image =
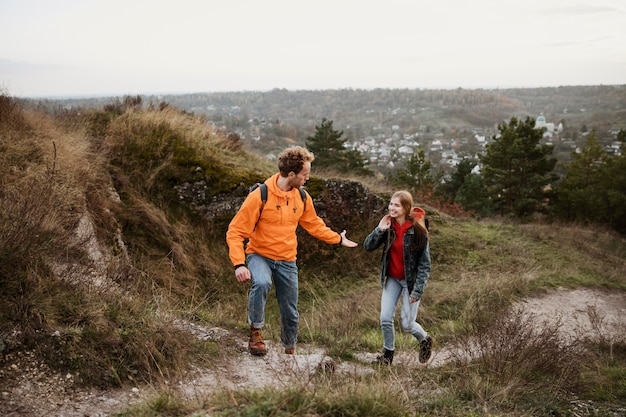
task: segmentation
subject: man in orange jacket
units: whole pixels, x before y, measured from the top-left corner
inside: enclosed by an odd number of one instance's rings
[[[296,264],[297,246],[296,228],[299,224],[311,235],[329,244],[338,244],[352,248],[358,244],[346,238],[346,231],[339,233],[332,231],[316,213],[312,200],[305,190],[306,199],[301,198],[300,189],[308,180],[314,155],[303,147],[296,146],[285,149],[278,157],[278,172],[265,181],[267,188],[267,199],[264,210],[260,187],[250,193],[230,223],[226,236],[230,259],[235,268],[235,276],[238,282],[245,282],[251,280],[248,303],[248,320],[250,327],[249,352],[254,355],[263,356],[268,352],[261,333],[265,320],[265,306],[273,278],[280,311],[281,329],[280,339],[286,354],[294,354],[299,322],[298,304],[298,268]],[[245,249],[243,243],[245,239],[249,239]]]

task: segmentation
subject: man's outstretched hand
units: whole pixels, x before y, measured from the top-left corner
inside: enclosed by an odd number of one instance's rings
[[[341,237],[341,245],[346,247],[353,248],[359,245],[356,242],[352,241],[346,237],[346,230],[344,230],[340,233]]]

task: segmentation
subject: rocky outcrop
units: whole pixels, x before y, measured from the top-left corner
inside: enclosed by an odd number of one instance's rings
[[[335,179],[312,179],[307,187],[315,205],[318,215],[324,219],[331,228],[352,228],[369,220],[381,216],[386,209],[388,196],[381,196],[370,192],[368,188],[361,183],[356,181]],[[174,187],[180,201],[186,204],[194,211],[210,222],[220,222],[229,221],[237,211],[247,195],[249,185],[241,184],[229,194],[220,194],[211,196],[210,185],[205,180],[192,183],[185,183]]]

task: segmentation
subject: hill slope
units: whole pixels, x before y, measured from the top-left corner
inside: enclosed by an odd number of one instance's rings
[[[302,330],[298,345],[311,354],[295,360],[301,369],[287,390],[254,390],[242,380],[230,387],[216,386],[224,381],[224,373],[237,380],[227,364],[243,365],[251,358],[241,349],[245,341],[245,302],[248,288],[235,284],[224,241],[225,227],[245,195],[247,186],[266,177],[276,168],[270,163],[246,152],[235,138],[214,133],[202,120],[167,106],[142,110],[130,101],[100,110],[70,111],[52,115],[27,110],[5,95],[0,104],[1,199],[0,204],[0,342],[0,390],[7,413],[84,411],[83,404],[101,404],[104,410],[88,409],[94,415],[111,413],[116,401],[140,400],[126,415],[192,415],[200,410],[255,413],[255,407],[289,408],[291,415],[326,415],[332,410],[355,416],[364,405],[375,415],[428,414],[446,416],[470,409],[477,415],[548,415],[555,410],[568,410],[573,395],[606,407],[623,404],[626,350],[622,332],[615,337],[590,309],[594,332],[563,341],[552,336],[563,324],[533,327],[516,307],[518,301],[556,287],[610,288],[620,298],[626,288],[626,243],[610,232],[571,225],[511,224],[454,219],[427,208],[431,223],[433,270],[418,318],[442,347],[477,346],[442,367],[416,367],[408,361],[386,371],[364,364],[362,355],[373,354],[381,345],[378,323],[378,254],[332,248],[300,233],[301,300]],[[384,185],[314,177],[307,185],[320,214],[336,230],[347,229],[350,237],[360,242],[383,214],[389,195]],[[198,376],[199,369],[211,391],[194,391],[198,403],[189,401],[172,384]],[[334,378],[304,379],[324,355],[340,367]],[[270,302],[265,336],[271,345],[278,339],[277,306]],[[291,373],[279,357],[263,371],[277,381]],[[52,404],[42,399],[34,409],[19,399],[28,389],[51,397]],[[409,357],[415,346],[407,335],[399,335],[398,349]],[[75,394],[73,405],[58,405],[62,394]],[[141,396],[130,388],[141,387]]]
[[[167,394],[181,403],[173,409],[184,411],[182,404],[193,404],[186,407],[190,410],[213,409],[211,398],[225,390],[237,392],[259,389],[284,390],[296,386],[306,389],[328,378],[346,380],[356,375],[373,377],[377,370],[367,364],[376,357],[372,352],[359,352],[353,361],[337,361],[325,355],[325,349],[313,344],[300,346],[296,356],[283,356],[273,342],[269,344],[270,352],[266,358],[253,357],[246,352],[246,337],[241,333],[218,328],[204,329],[196,327],[195,331],[199,338],[236,342],[236,348],[216,366],[197,368],[178,382],[175,389],[166,389]],[[0,409],[3,416],[37,416],[41,415],[71,417],[96,416],[102,417],[123,413],[130,409],[143,410],[142,404],[154,404],[156,398],[163,398],[163,389],[152,385],[132,384],[119,389],[99,390],[77,387],[71,374],[49,372],[45,364],[33,361],[27,355],[9,360],[14,366],[6,376],[17,382],[5,387],[3,404]],[[562,318],[562,326],[568,337],[584,333],[594,333],[598,336],[619,341],[624,331],[622,318],[626,313],[626,293],[587,289],[570,290],[560,289],[536,298],[529,298],[523,302],[529,313],[538,315],[537,326]],[[414,378],[426,369],[439,368],[454,362],[468,354],[458,346],[436,346],[431,360],[425,365],[418,363],[416,352],[401,352],[395,360],[396,366],[412,370],[402,378]],[[574,400],[570,409],[578,415],[624,415],[626,407],[618,404],[600,406],[591,401]],[[602,318],[601,322],[590,322],[587,310],[594,312],[591,317]],[[238,403],[233,395],[230,400],[235,407]]]

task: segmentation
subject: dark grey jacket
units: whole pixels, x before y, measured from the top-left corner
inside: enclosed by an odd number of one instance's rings
[[[430,274],[431,266],[430,254],[428,240],[424,249],[420,251],[410,250],[409,248],[414,238],[414,228],[409,228],[404,236],[404,262],[405,278],[410,296],[416,299],[420,300]],[[384,287],[387,276],[389,249],[396,237],[393,226],[386,230],[382,230],[377,226],[366,238],[364,242],[364,247],[366,251],[373,251],[383,245],[381,277],[381,287]]]

